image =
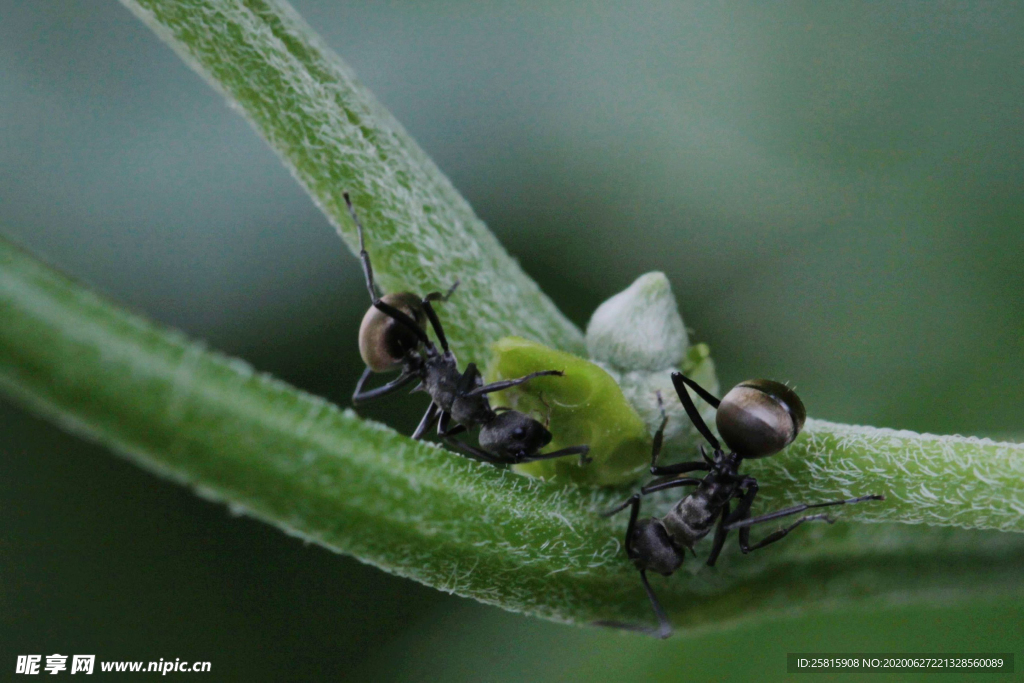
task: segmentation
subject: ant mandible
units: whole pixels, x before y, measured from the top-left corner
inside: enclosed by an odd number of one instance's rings
[[[651,473],[661,477],[615,508],[604,513],[608,517],[630,506],[631,510],[625,538],[625,551],[640,573],[641,580],[659,622],[658,637],[667,638],[673,630],[646,577],[648,569],[668,577],[682,565],[685,552],[715,529],[714,542],[706,565],[714,565],[724,545],[729,531],[738,530],[740,550],[745,554],[778,541],[804,522],[814,520],[835,521],[826,514],[806,515],[751,545],[750,532],[752,526],[803,512],[809,509],[885,499],[880,494],[820,503],[798,505],[755,517],[750,517],[750,509],[759,489],[756,478],[738,473],[742,460],[774,455],[793,442],[803,426],[806,414],[804,406],[795,392],[783,384],[769,380],[751,380],[740,383],[719,400],[683,374],[675,371],[671,378],[687,415],[712,448],[712,457],[701,447],[702,460],[663,466],[657,464],[667,420],[662,407],[662,422],[653,440]],[[664,516],[638,520],[641,496],[657,491],[686,486],[696,486]],[[716,410],[716,427],[731,452],[724,451],[701,417],[687,391],[687,385]],[[704,478],[678,477],[692,471],[706,471]],[[738,498],[735,510],[730,504]]]
[[[394,392],[419,379],[421,389],[431,397],[431,403],[411,438],[420,439],[436,422],[438,435],[473,458],[495,464],[517,464],[572,455],[580,456],[580,465],[588,462],[589,445],[574,446],[543,454],[538,452],[550,443],[552,435],[544,425],[525,414],[508,408],[491,408],[487,394],[513,387],[540,376],[563,376],[560,370],[540,371],[515,379],[485,384],[475,364],[470,363],[461,374],[432,303],[447,300],[459,284],[458,279],[447,293],[433,292],[421,298],[409,292],[380,295],[374,281],[370,260],[365,246],[362,226],[347,191],[344,198],[358,232],[362,266],[372,305],[363,318],[359,333],[360,354],[367,366],[356,386],[351,400],[356,404]],[[370,374],[400,369],[398,378],[380,387],[363,391]],[[479,427],[479,449],[453,437],[473,427]],[[426,334],[425,324],[428,319],[441,347],[440,352]]]

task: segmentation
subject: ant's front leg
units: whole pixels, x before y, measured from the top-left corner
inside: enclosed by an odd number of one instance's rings
[[[499,381],[476,388],[466,394],[467,397],[482,395],[499,391],[515,386],[520,385],[534,378],[544,376],[563,376],[565,372],[558,370],[550,370],[546,371],[539,371],[516,379]]]
[[[496,465],[509,464],[505,461],[487,452],[475,447],[469,445],[451,436],[445,438],[446,443],[461,450],[470,457],[481,461]]]
[[[443,328],[431,302],[435,301],[446,302],[452,295],[461,282],[457,279],[448,291],[443,295],[439,292],[433,292],[427,295],[422,299],[421,304],[425,313],[429,320],[441,346],[443,351],[447,353],[450,349]]]
[[[522,456],[516,459],[516,463],[519,464],[551,459],[571,455],[580,455],[579,465],[582,466],[588,464],[592,459],[587,457],[590,449],[588,445],[575,446],[568,447],[552,452],[530,456]]]
[[[662,418],[661,423],[653,438],[650,473],[654,476],[670,476],[700,470],[709,470],[707,462],[697,461],[685,462],[667,466],[658,466],[657,462],[662,449],[664,434],[668,419],[664,407],[660,391],[656,393]]]

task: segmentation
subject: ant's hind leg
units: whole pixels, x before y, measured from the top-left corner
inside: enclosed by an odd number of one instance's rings
[[[739,541],[742,553],[746,554],[754,550],[762,548],[784,538],[788,533],[805,522],[815,520],[823,520],[830,524],[834,523],[835,520],[831,518],[825,513],[805,516],[800,518],[788,526],[773,532],[757,543],[753,545],[749,545],[750,530],[749,526],[740,528]]]
[[[883,495],[869,495],[850,499],[846,499],[812,504],[801,504],[756,517],[741,519],[737,521],[731,520],[727,524],[728,530],[747,527],[800,513],[809,509],[852,504],[874,500],[885,500]]]
[[[372,399],[391,393],[400,389],[417,379],[418,375],[413,373],[407,374],[404,373],[394,380],[380,387],[367,391],[363,391],[362,389],[366,381],[372,372],[368,367],[358,382],[351,399],[353,404],[357,404]]]
[[[662,639],[667,639],[672,633],[673,629],[671,623],[659,602],[648,581],[645,570],[641,570],[640,573],[642,583],[659,622],[659,626],[657,632],[653,634]]]
[[[645,570],[641,570],[640,574],[642,583],[659,622],[658,630],[653,632],[648,629],[636,628],[630,625],[613,622],[602,622],[602,625],[607,625],[650,633],[662,639],[669,637],[672,632],[672,625],[661,606],[648,581]],[[637,493],[631,496],[624,502],[616,507],[601,513],[601,517],[609,517],[630,506],[630,518],[627,526],[624,545],[628,556],[632,556],[632,540],[639,513],[641,501],[641,494]]]
[[[752,518],[745,518],[738,521],[730,521],[726,526],[727,530],[738,528],[740,532],[740,542],[741,550],[745,553],[764,547],[779,540],[804,522],[814,520],[824,520],[830,524],[835,522],[824,513],[804,516],[789,526],[774,532],[753,546],[749,545],[750,527],[754,525],[797,514],[809,509],[859,503],[871,500],[884,500],[884,496],[878,495],[870,495],[851,499],[846,499],[814,504],[803,504]]]

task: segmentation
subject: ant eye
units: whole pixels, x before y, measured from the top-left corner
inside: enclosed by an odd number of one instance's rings
[[[525,431],[523,427],[516,427],[513,431],[513,437],[519,439],[523,438],[525,435]]]

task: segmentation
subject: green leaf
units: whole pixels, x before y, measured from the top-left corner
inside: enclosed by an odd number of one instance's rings
[[[440,589],[513,610],[576,623],[604,620],[652,621],[634,570],[622,555],[620,539],[625,519],[604,519],[595,514],[624,494],[539,481],[503,471],[410,439],[300,391],[117,308],[0,239],[0,390],[80,435],[101,442],[145,468],[302,537]],[[1024,560],[1024,536],[901,525],[845,525],[802,529],[784,544],[744,558],[730,545],[716,570],[691,561],[674,577],[654,584],[682,630],[847,603],[882,605],[890,601],[951,601],[1020,593],[1019,568]]]

